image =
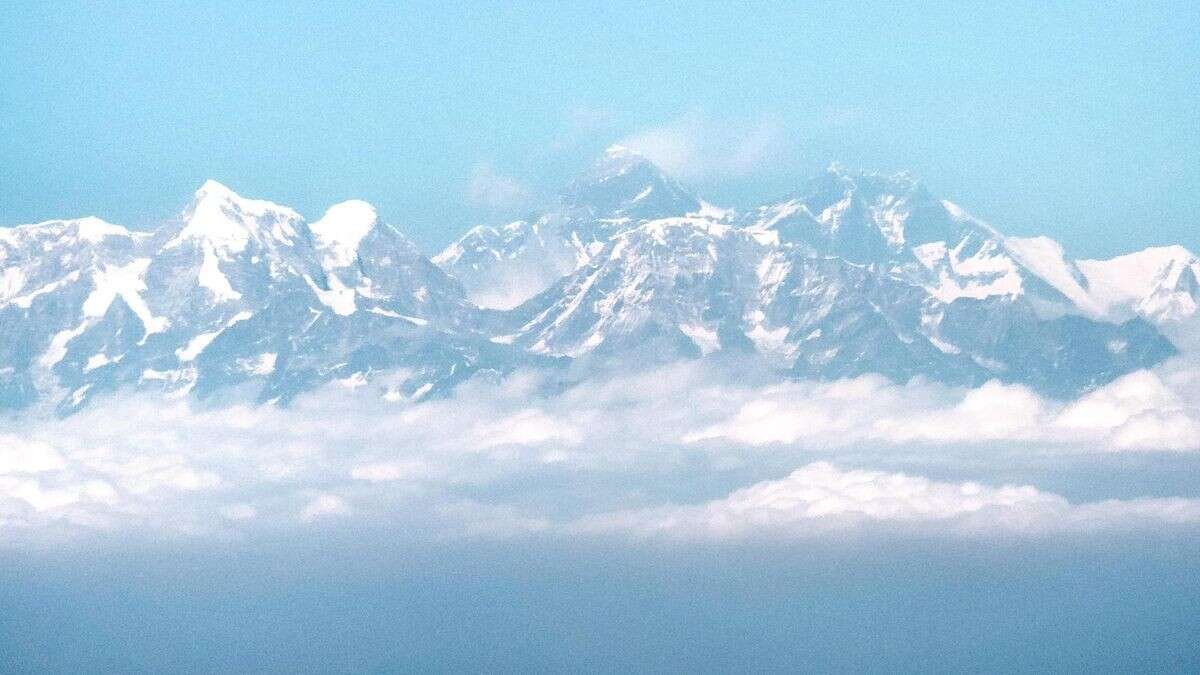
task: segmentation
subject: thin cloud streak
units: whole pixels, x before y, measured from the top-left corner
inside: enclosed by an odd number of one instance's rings
[[[640,152],[669,173],[683,180],[709,179],[716,177],[741,177],[758,172],[769,171],[786,158],[793,145],[783,121],[776,116],[764,115],[745,124],[733,125],[718,122],[694,110],[664,124],[638,129],[618,142]]]
[[[472,169],[472,173],[467,186],[466,195],[468,202],[476,206],[495,211],[510,211],[527,206],[532,198],[532,191],[525,183],[516,178],[498,173],[489,162],[479,162]]]

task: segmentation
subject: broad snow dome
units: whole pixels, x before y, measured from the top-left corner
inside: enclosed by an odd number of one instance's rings
[[[78,235],[81,239],[93,243],[98,243],[106,237],[110,236],[125,237],[130,236],[130,232],[124,227],[109,223],[99,218],[91,216],[71,221],[76,226]]]
[[[22,236],[43,236],[51,232],[56,237],[66,241],[75,237],[90,244],[99,244],[107,237],[129,237],[133,234],[125,227],[110,223],[94,216],[87,216],[75,219],[51,220],[30,224],[7,227],[0,227],[0,243],[7,243],[15,246]]]
[[[345,267],[353,263],[357,256],[359,245],[374,227],[378,219],[377,212],[371,204],[360,200],[350,200],[331,206],[319,220],[310,224],[310,229],[317,240],[318,248],[324,252],[326,264],[335,268]]]

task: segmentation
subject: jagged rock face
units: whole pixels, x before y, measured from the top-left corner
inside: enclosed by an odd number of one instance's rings
[[[0,407],[23,407],[39,399],[39,389],[54,385],[49,373],[69,356],[69,342],[102,321],[119,290],[146,265],[136,254],[144,238],[93,217],[76,220],[54,221],[16,228],[0,229],[0,337]],[[118,333],[111,339],[127,341],[130,336]],[[162,327],[151,318],[151,329]]]
[[[512,313],[514,335],[504,337],[535,352],[577,356],[602,345],[609,351],[635,346],[631,343],[649,334],[673,336],[688,355],[706,353],[720,347],[714,335],[727,323],[737,324],[741,309],[740,291],[748,286],[740,276],[749,273],[739,262],[745,258],[737,249],[749,243],[727,226],[700,218],[683,217],[656,220],[617,235],[604,250],[584,266]]]
[[[143,234],[90,218],[0,229],[0,409],[47,405],[69,414],[103,392],[139,387],[204,397],[235,395],[282,401],[332,381],[373,387],[390,399],[427,397],[478,373],[557,364],[573,358],[636,367],[647,361],[730,353],[754,355],[797,377],[831,378],[878,372],[900,381],[919,376],[969,386],[996,378],[1059,395],[1074,394],[1167,358],[1179,344],[1199,342],[1200,260],[1182,247],[1154,248],[1109,260],[1070,260],[1053,239],[1006,237],[953,204],[935,199],[911,177],[853,173],[834,167],[803,186],[793,198],[738,214],[702,203],[638,154],[616,146],[562,192],[554,209],[500,228],[475,228],[432,261],[363,201],[343,202],[312,223],[285,206],[239,196],[215,181],[204,184],[178,219]]]
[[[472,300],[484,307],[509,310],[547,288],[563,276],[581,267],[615,235],[648,220],[690,213],[700,209],[702,204],[638,153],[613,145],[599,161],[564,190],[554,206],[537,215],[496,228],[480,226],[473,229],[434,258],[434,262],[463,283]]]
[[[842,377],[877,371],[901,382],[918,375],[956,384],[979,384],[991,378],[1027,383],[1054,394],[1071,394],[1172,355],[1173,347],[1142,318],[1118,324],[1043,309],[1047,302],[1014,291],[976,297],[967,294],[938,298],[942,282],[911,263],[863,265],[765,239],[761,229],[749,232],[693,219],[668,219],[650,222],[619,237],[593,261],[512,313],[511,333],[502,338],[536,352],[577,357],[595,350],[629,349],[649,335],[671,338],[662,347],[681,357],[749,347],[800,377]],[[1028,285],[1047,296],[1058,292],[1034,277]],[[980,245],[975,255],[994,255],[996,247]],[[978,291],[973,281],[958,281],[954,287]]]
[[[1155,267],[1158,280],[1118,301],[1087,279],[1098,278],[1109,263],[1076,266],[1051,240],[1009,239],[950,203],[937,200],[908,176],[853,175],[835,167],[808,184],[800,196],[738,217],[699,215],[650,220],[614,235],[579,268],[511,313],[502,340],[541,353],[578,357],[589,353],[631,351],[637,343],[653,338],[672,357],[751,349],[801,377],[839,377],[877,371],[900,381],[919,375],[956,384],[978,384],[992,378],[1024,383],[1060,396],[1079,392],[1135,369],[1152,365],[1174,353],[1174,348],[1148,321],[1158,318],[1134,308],[1148,306],[1158,295],[1186,286],[1186,274],[1171,274],[1187,256],[1177,253]],[[1173,304],[1186,305],[1189,299],[1176,295]]]
[[[666,175],[642,155],[622,146],[611,146],[597,163],[573,182],[562,194],[562,206],[582,220],[589,216],[596,220],[598,229],[611,233],[620,225],[691,213],[700,210],[701,203],[674,180]]]
[[[971,225],[957,219],[908,174],[889,176],[869,174],[854,175],[835,165],[808,183],[795,198],[755,209],[743,219],[743,226],[776,232],[784,242],[805,245],[824,254],[837,256],[855,264],[908,258],[915,247],[933,242],[957,241],[972,229]]]
[[[1,351],[6,372],[0,379],[0,404],[16,408],[42,400],[54,402],[62,413],[75,410],[99,393],[129,386],[208,396],[230,388],[249,388],[260,398],[286,400],[307,389],[336,379],[355,387],[377,372],[393,372],[385,387],[391,397],[425,395],[449,386],[480,369],[505,370],[530,358],[489,341],[476,331],[478,310],[466,300],[460,285],[430,262],[407,238],[378,219],[373,208],[362,202],[340,203],[311,225],[290,209],[265,201],[246,199],[210,180],[178,219],[153,233],[134,234],[93,219],[26,226],[1,231],[6,279]]]

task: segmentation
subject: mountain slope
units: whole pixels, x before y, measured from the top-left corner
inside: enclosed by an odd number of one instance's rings
[[[240,195],[212,180],[201,186],[180,216],[153,232],[133,232],[91,217],[0,229],[0,409],[47,405],[66,415],[106,392],[136,388],[207,398],[226,396],[284,402],[329,382],[371,387],[388,399],[413,399],[447,390],[472,375],[577,361],[580,375],[596,363],[635,368],[649,361],[727,354],[752,355],[797,378],[836,378],[876,371],[900,382],[918,376],[968,386],[994,379],[1025,384],[1054,395],[1074,395],[1200,344],[1200,260],[1182,247],[1155,248],[1107,260],[1073,260],[1049,237],[1009,238],[952,203],[937,199],[911,176],[850,172],[834,165],[784,200],[739,213],[712,208],[688,193],[639,154],[616,146],[560,193],[557,205],[533,218],[500,228],[476,228],[432,261],[363,201],[342,202],[311,223],[289,207]]]
[[[433,259],[443,269],[462,282],[472,300],[483,307],[510,309],[548,287],[564,275],[582,266],[617,232],[650,219],[683,214],[699,210],[702,204],[641,155],[622,146],[611,146],[597,162],[561,192],[555,205],[540,214],[496,228],[481,226],[472,229]]]
[[[287,400],[312,387],[337,379],[356,387],[373,374],[388,372],[386,388],[392,397],[422,395],[447,387],[480,369],[506,370],[531,359],[514,349],[493,344],[476,331],[478,310],[465,299],[461,287],[424,257],[406,237],[379,220],[373,208],[362,202],[339,203],[311,225],[293,210],[265,201],[244,198],[212,180],[200,188],[179,219],[154,232],[136,234],[93,220],[41,224],[2,231],[5,287],[0,303],[1,330],[0,404],[16,408],[44,400],[54,402],[62,413],[77,409],[97,394],[128,386],[210,396],[227,389],[243,389],[261,399]]]
[[[876,371],[901,380],[920,375],[954,383],[977,384],[992,378],[1025,383],[1055,394],[1071,394],[1165,359],[1175,349],[1137,313],[1124,316],[1097,311],[1090,295],[1075,291],[1067,282],[1083,275],[1065,261],[1053,241],[1010,240],[951,204],[935,199],[908,175],[851,174],[833,166],[789,200],[760,208],[734,220],[696,215],[647,221],[618,233],[584,265],[511,313],[502,340],[542,353],[576,357],[593,352],[628,352],[652,339],[663,358],[751,348],[801,377],[838,377]]]

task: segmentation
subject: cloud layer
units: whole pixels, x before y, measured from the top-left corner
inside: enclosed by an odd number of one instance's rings
[[[1003,532],[1035,533],[1200,523],[1200,499],[1156,498],[1073,504],[1061,496],[1026,485],[987,486],[976,482],[948,483],[905,474],[858,470],[842,470],[824,461],[800,468],[781,480],[765,481],[734,492],[724,498],[693,506],[669,506],[601,515],[583,520],[578,529],[583,532],[624,532],[644,536],[717,539],[763,536],[811,536],[862,524],[896,523],[908,525],[938,525],[942,531],[976,535]]]
[[[302,399],[289,409],[236,405],[212,409],[182,401],[129,396],[110,399],[68,419],[10,419],[0,422],[0,528],[8,545],[50,538],[148,536],[236,536],[262,528],[371,527],[408,537],[629,535],[728,539],[763,534],[797,536],[865,526],[971,534],[1067,531],[1192,524],[1200,519],[1199,494],[1115,498],[1084,488],[1080,499],[1011,479],[1013,467],[1030,458],[1046,460],[1087,488],[1089,472],[1107,457],[1127,457],[1120,470],[1138,472],[1140,458],[1174,457],[1185,472],[1200,468],[1200,370],[1186,361],[1127,376],[1072,402],[1049,401],[1022,387],[993,383],[967,390],[920,382],[899,385],[871,376],[832,382],[787,382],[743,366],[693,362],[668,365],[646,373],[594,379],[561,390],[539,373],[517,374],[499,382],[469,381],[450,398],[415,404],[386,402],[370,385],[351,390],[336,385]],[[935,465],[939,477],[921,475]]]
[[[920,383],[898,386],[874,375],[829,383],[786,383],[746,392],[737,401],[735,412],[726,419],[683,436],[686,441],[726,440],[755,446],[799,443],[816,447],[875,442],[889,443],[954,443],[1017,442],[1108,451],[1200,451],[1200,392],[1194,371],[1176,367],[1156,372],[1139,370],[1066,404],[1043,398],[1024,386],[989,382],[978,388],[962,391]]]

